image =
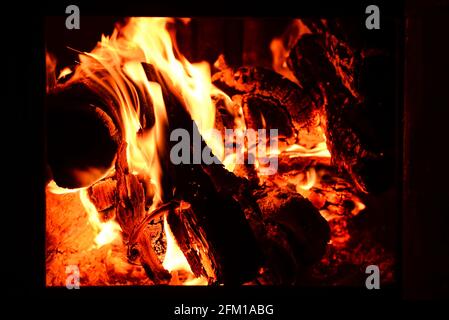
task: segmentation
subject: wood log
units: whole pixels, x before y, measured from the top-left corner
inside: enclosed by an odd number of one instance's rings
[[[196,219],[196,216],[192,209],[190,204],[183,201],[174,209],[170,211],[167,217],[167,222],[175,237],[180,248],[184,254],[190,266],[192,271],[196,277],[204,276],[208,279],[208,283],[211,284],[216,282],[219,268],[215,259],[216,252],[213,252],[214,248],[209,245],[205,231]]]
[[[242,107],[247,129],[252,129],[257,131],[259,129],[277,129],[279,141],[291,144],[295,142],[296,138],[296,131],[291,117],[287,109],[277,101],[262,96],[251,94],[245,94],[240,97],[238,96],[232,96],[233,101],[241,100],[238,102]]]
[[[206,169],[209,165],[204,164],[183,164],[175,165],[168,163],[168,170],[165,171],[165,181],[171,185],[170,189],[175,190],[174,199],[182,200],[190,203],[192,216],[197,223],[197,228],[201,228],[208,244],[212,255],[210,259],[217,266],[216,275],[217,282],[228,284],[240,284],[255,277],[261,262],[261,255],[249,225],[237,201],[227,194],[221,193],[218,185],[213,183],[211,177],[207,174]],[[190,137],[197,135],[201,136],[196,126],[180,100],[168,90],[166,80],[161,77],[151,65],[143,64],[148,80],[160,82],[168,116],[169,130],[180,128],[186,129]],[[201,139],[201,150],[209,149],[205,142]],[[194,154],[194,147],[191,140],[190,155]],[[179,238],[178,242],[183,243],[186,239]],[[171,141],[168,150],[176,143]],[[220,163],[221,169],[226,170]],[[201,243],[200,238],[195,241]]]
[[[215,85],[231,96],[238,94],[244,94],[248,93],[277,102],[273,106],[282,106],[289,113],[296,130],[303,128],[312,127],[316,126],[319,119],[320,110],[312,99],[308,95],[302,94],[302,90],[299,86],[275,72],[271,70],[258,67],[243,67],[239,68],[228,68],[213,75],[212,80]],[[278,112],[283,112],[283,109]]]
[[[330,236],[330,230],[327,222],[309,201],[293,191],[283,191],[272,185],[266,185],[256,188],[245,179],[240,178],[216,165],[212,165],[204,168],[221,193],[229,195],[235,198],[244,212],[263,254],[263,274],[257,278],[272,284],[296,284],[306,267],[319,260],[323,254]]]
[[[47,126],[47,158],[54,180],[59,186],[69,188],[86,187],[99,179],[112,165],[122,136],[123,126],[121,114],[121,104],[117,96],[90,78],[86,77],[64,83],[59,83],[46,96]],[[125,90],[120,94],[127,94],[132,97],[137,93],[140,107],[140,122],[143,130],[150,128],[154,125],[154,115],[150,97],[147,92],[135,83],[128,77],[121,90]],[[99,69],[97,76],[101,78],[110,76],[106,71]]]
[[[46,99],[47,113],[47,160],[52,172],[52,177],[60,187],[75,188],[89,185],[100,178],[113,164],[120,137],[120,133],[115,122],[104,110],[104,106],[102,102],[92,97],[92,93],[83,85],[74,85],[48,94]]]
[[[145,205],[145,194],[143,186],[137,177],[129,172],[126,156],[126,143],[122,143],[120,146],[116,163],[117,195],[117,215],[116,219],[121,226],[125,242],[128,242],[128,256],[131,262],[140,259],[140,263],[144,268],[149,278],[156,284],[164,284],[168,283],[171,277],[170,273],[164,269],[151,243],[151,234],[149,229],[145,227],[146,218]],[[139,228],[139,232],[135,231]]]
[[[326,56],[323,37],[315,34],[308,34],[301,37],[291,52],[289,64],[303,87],[318,104],[322,104],[324,109],[324,126],[328,147],[332,155],[332,162],[341,170],[348,172],[359,190],[364,192],[381,190],[390,179],[386,178],[391,174],[391,168],[388,164],[389,159],[385,155],[385,149],[378,137],[384,135],[377,135],[370,130],[373,126],[367,104],[358,96],[354,96],[349,84],[344,84],[345,80],[340,77],[338,72]],[[382,126],[375,124],[382,131]]]

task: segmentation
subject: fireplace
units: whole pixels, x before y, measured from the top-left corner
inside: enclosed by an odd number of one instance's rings
[[[360,22],[351,18],[163,18],[141,17],[107,18],[85,17],[83,22],[90,26],[86,39],[78,35],[70,40],[82,46],[75,48],[53,28],[64,18],[48,17],[46,21],[46,129],[47,171],[45,187],[45,283],[47,287],[190,285],[281,285],[311,287],[366,287],[367,266],[379,267],[382,288],[396,285],[399,198],[398,167],[400,149],[396,83],[399,53],[395,21],[386,19],[387,33],[383,37],[371,36]]]

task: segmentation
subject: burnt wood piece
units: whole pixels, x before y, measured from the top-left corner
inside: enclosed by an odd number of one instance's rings
[[[111,219],[115,218],[116,214],[117,200],[117,182],[114,177],[109,177],[104,179],[97,182],[88,188],[88,194],[91,201],[94,205],[99,213],[99,217],[102,222],[105,222]]]
[[[370,109],[359,97],[354,96],[343,82],[337,71],[326,55],[324,41],[321,35],[308,34],[301,37],[291,52],[289,58],[289,64],[298,79],[303,86],[305,91],[309,93],[318,104],[322,103],[324,110],[324,128],[327,139],[327,144],[332,156],[332,162],[341,170],[347,171],[359,190],[365,192],[381,190],[389,180],[391,166],[388,165],[381,139],[372,129]],[[374,124],[381,130],[381,126]]]
[[[171,210],[167,216],[167,222],[180,248],[184,254],[190,266],[192,271],[196,277],[203,276],[207,278],[209,284],[216,282],[218,266],[214,256],[213,248],[210,248],[204,230],[198,222],[194,213],[188,203],[181,201],[178,207],[173,210]]]
[[[117,156],[115,177],[117,181],[117,220],[122,230],[124,239],[128,244],[128,258],[133,261],[139,258],[141,264],[144,268],[149,278],[156,284],[165,284],[169,282],[171,275],[163,267],[156,253],[153,248],[148,228],[144,228],[134,237],[130,237],[134,234],[134,230],[141,224],[145,217],[145,195],[143,186],[137,177],[129,172],[126,156],[126,148],[127,144],[124,141],[120,146]]]
[[[299,250],[296,254],[300,257],[303,263],[309,264],[318,260],[324,253],[330,234],[330,230],[327,222],[309,200],[295,192],[280,190],[276,188],[266,187],[256,191],[254,195],[265,220],[279,224],[289,231],[291,236],[295,238]]]
[[[117,181],[111,177],[112,178],[107,178],[100,181],[91,186],[88,190],[88,193],[91,201],[99,212],[109,209],[116,206],[117,194],[116,196],[117,185]]]
[[[246,124],[246,128],[255,130],[262,129],[266,129],[268,135],[270,129],[278,129],[278,137],[280,141],[284,141],[289,144],[295,143],[296,135],[295,128],[290,115],[285,106],[279,104],[279,102],[263,96],[250,94],[245,94],[241,96],[240,104],[242,108]],[[233,100],[234,102],[237,96],[233,96]]]
[[[271,70],[259,67],[241,67],[239,68],[228,68],[213,75],[212,80],[215,85],[229,95],[232,96],[236,94],[249,94],[273,101],[273,107],[283,106],[283,108],[275,111],[285,113],[286,109],[297,131],[298,129],[316,126],[320,111],[316,104],[307,94],[303,94],[302,89],[297,85],[286,78]],[[271,119],[266,119],[267,123]]]
[[[318,261],[324,255],[330,236],[330,229],[328,224],[311,202],[295,192],[281,190],[273,188],[266,187],[254,193],[267,227],[268,237],[275,246],[281,250],[271,257],[272,259],[279,255],[284,259],[288,257],[291,262],[282,264],[277,263],[276,259],[268,262],[272,269],[275,270],[276,278],[282,279],[283,283],[287,282],[297,283],[302,270],[306,267]],[[289,274],[288,269],[294,273]]]
[[[170,189],[175,190],[173,197],[190,203],[192,216],[197,222],[197,227],[202,229],[212,255],[211,260],[215,261],[217,282],[228,284],[241,284],[254,278],[261,264],[261,257],[259,249],[250,227],[238,202],[232,197],[221,192],[217,185],[215,185],[205,170],[209,165],[203,164],[193,164],[192,157],[189,164],[183,164],[175,165],[168,163],[169,168],[166,172],[165,181],[171,185]],[[200,134],[190,115],[186,110],[179,98],[169,91],[168,80],[163,78],[151,65],[143,63],[148,79],[160,83],[167,111],[169,126],[168,130],[179,128],[185,129],[191,137]],[[201,138],[200,152],[208,148]],[[195,150],[191,140],[190,147],[191,156]],[[171,141],[168,150],[178,142]],[[176,239],[180,244],[184,239]],[[221,169],[226,170],[220,163]]]

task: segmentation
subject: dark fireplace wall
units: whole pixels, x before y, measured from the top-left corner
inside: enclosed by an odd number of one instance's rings
[[[440,298],[449,296],[449,235],[448,228],[449,222],[447,205],[449,173],[447,166],[449,159],[447,144],[448,135],[449,103],[448,87],[449,83],[449,29],[449,1],[431,1],[409,2],[406,7],[405,84],[404,119],[405,128],[404,137],[404,201],[403,224],[403,257],[402,262],[403,294],[404,298]]]

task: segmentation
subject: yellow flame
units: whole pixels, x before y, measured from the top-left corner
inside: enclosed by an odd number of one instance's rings
[[[301,145],[295,144],[290,146],[286,148],[285,152],[289,153],[291,158],[296,157],[315,157],[328,158],[332,157],[328,149],[325,141],[319,143],[314,147],[310,149],[309,149]]]
[[[222,160],[224,147],[223,142],[212,134],[215,122],[215,107],[211,98],[211,94],[219,92],[225,95],[211,83],[211,78],[210,67],[207,62],[203,62],[191,64],[176,48],[172,42],[171,36],[167,29],[167,25],[175,20],[168,18],[131,18],[129,22],[121,31],[130,42],[138,46],[142,51],[145,57],[146,62],[156,67],[163,77],[165,81],[170,87],[170,91],[178,96],[184,103],[193,120],[195,121],[202,136],[217,157]]]
[[[62,70],[61,71],[58,77],[58,80],[72,73],[72,70],[68,67],[66,67]]]
[[[163,267],[170,272],[175,271],[181,271],[179,270],[186,271],[192,274],[192,271],[188,262],[183,253],[179,247],[173,234],[167,222],[167,218],[164,216],[164,230],[166,238],[166,250],[165,257],[163,263]]]

